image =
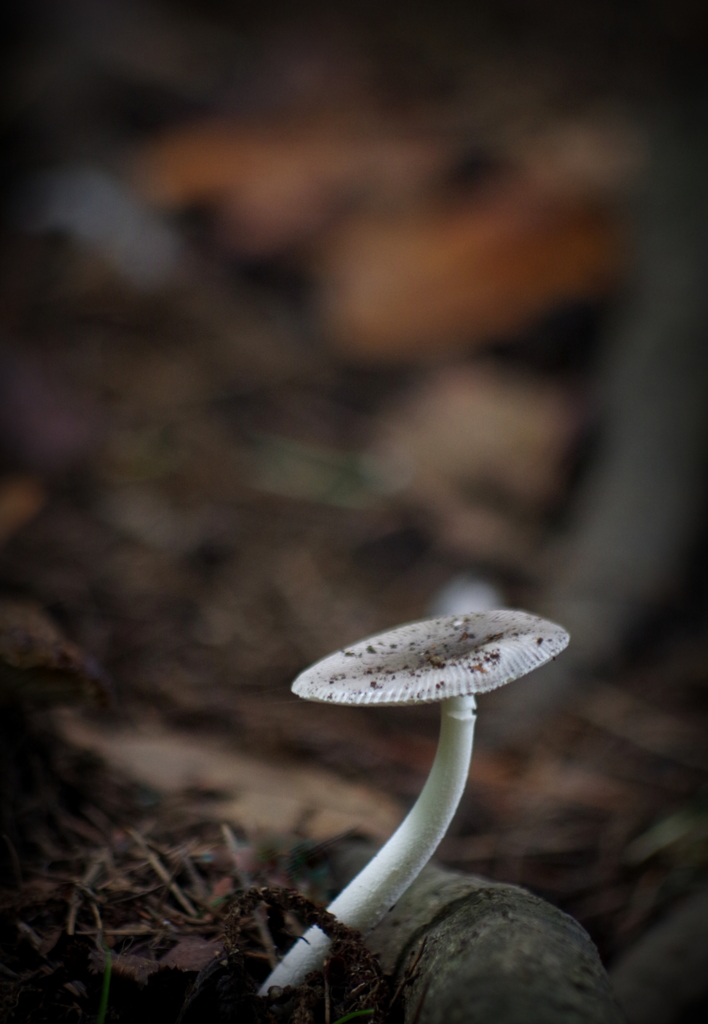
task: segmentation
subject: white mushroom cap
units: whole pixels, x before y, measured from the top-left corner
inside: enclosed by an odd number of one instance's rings
[[[426,703],[489,691],[522,676],[553,658],[567,646],[569,637],[565,630],[551,622],[521,611],[499,610],[416,621],[368,638],[324,658],[300,674],[292,685],[292,691],[304,699],[344,704],[370,704],[389,705]]]

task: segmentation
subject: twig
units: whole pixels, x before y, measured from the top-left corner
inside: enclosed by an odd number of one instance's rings
[[[97,929],[96,940],[96,944],[99,949],[103,949],[104,944],[103,939],[104,932],[102,919],[100,913],[97,903],[92,898],[90,904],[96,924]]]
[[[425,983],[414,1014],[411,1020],[411,1024],[418,1024],[422,1013],[423,1005],[429,989],[431,981],[429,978]]]
[[[94,825],[106,840],[110,841],[111,832],[114,827],[110,819],[98,806],[91,804],[85,804],[83,808],[83,813]]]
[[[67,935],[72,936],[75,934],[75,929],[77,913],[81,898],[77,889],[75,889],[70,900],[66,924],[66,931]]]
[[[164,883],[160,881],[158,884],[147,889],[130,892],[126,895],[116,899],[110,899],[110,905],[113,906],[135,899],[141,899],[158,891],[159,890],[164,889]]]
[[[366,980],[357,986],[351,991],[347,995],[347,1001],[349,1002],[355,999],[356,996],[363,990],[369,986],[370,982]]]
[[[190,917],[198,917],[198,912],[189,899],[183,892],[157,856],[148,846],[142,836],[136,831],[132,829],[127,829],[130,835],[142,850],[156,874],[161,878],[180,905]]]
[[[394,993],[389,1004],[389,1012],[399,997],[404,988],[413,978],[415,970],[422,956],[426,946],[427,940],[427,935],[423,939],[412,961],[405,971],[402,979]]]
[[[233,867],[233,876],[241,888],[246,889],[251,888],[252,882],[249,875],[239,867],[237,857],[239,846],[233,832],[227,823],[221,823],[221,829],[225,844],[231,856]]]
[[[17,929],[30,943],[36,952],[40,951],[42,944],[42,940],[35,930],[33,929],[22,920],[17,920]]]
[[[192,888],[198,901],[205,906],[207,905],[208,895],[206,887],[203,880],[197,871],[188,852],[183,848],[179,851],[179,855],[186,872],[188,874]]]
[[[87,867],[80,881],[76,883],[69,904],[66,926],[66,933],[71,936],[75,934],[76,917],[84,894],[92,895],[91,886],[98,876],[105,859],[105,850],[101,850],[91,861]]]
[[[261,942],[266,952],[271,969],[275,968],[279,959],[278,954],[267,923],[267,915],[263,906],[258,906],[254,910],[252,915],[257,927]],[[231,856],[234,869],[234,876],[241,888],[246,889],[250,888],[252,883],[249,875],[240,868],[237,861],[238,843],[231,829],[227,823],[222,823],[221,830],[224,837],[225,844]]]
[[[136,924],[135,926],[109,927],[104,927],[104,935],[119,936],[153,935],[157,933],[158,929],[152,926],[143,924]],[[97,935],[99,929],[93,928],[86,928],[77,930],[76,934],[81,935]]]
[[[267,913],[264,906],[260,905],[253,910],[253,917],[257,926],[260,938],[265,949],[271,969],[275,968],[279,960],[278,954],[267,923]]]

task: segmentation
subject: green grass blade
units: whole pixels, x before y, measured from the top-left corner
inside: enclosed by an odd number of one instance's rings
[[[110,949],[104,945],[104,950],[105,964],[104,968],[102,990],[96,1024],[105,1024],[105,1020],[107,1011],[110,987],[112,966],[112,955]]]
[[[374,1009],[366,1009],[362,1010],[354,1011],[343,1016],[332,1024],[343,1024],[356,1018],[373,1015],[375,1011]]]

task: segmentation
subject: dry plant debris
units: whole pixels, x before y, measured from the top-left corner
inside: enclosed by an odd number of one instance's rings
[[[29,872],[18,891],[4,890],[0,904],[0,1002],[7,1020],[24,1024],[56,1019],[51,1012],[95,1014],[108,954],[111,958],[110,1020],[149,1020],[159,1006],[162,1020],[175,1020],[189,991],[182,1020],[190,1020],[195,1007],[202,1007],[207,988],[217,985],[209,997],[229,999],[218,983],[220,976],[235,999],[255,1007],[253,1020],[271,1020],[267,1002],[252,995],[269,969],[276,942],[288,944],[297,921],[321,923],[337,937],[325,980],[311,978],[299,994],[292,1020],[305,1024],[313,1007],[329,1000],[333,1009],[357,1010],[366,1004],[378,1010],[388,1003],[387,988],[375,960],[352,931],[341,926],[309,899],[281,884],[298,885],[323,898],[327,893],[326,848],[300,843],[290,847],[284,836],[280,850],[265,838],[254,844],[227,828],[196,826],[162,830],[153,823],[140,828],[108,828],[101,846],[68,852],[41,875]],[[247,889],[253,878],[277,884]],[[260,907],[272,908],[267,917]],[[287,993],[277,1001],[288,1002]]]

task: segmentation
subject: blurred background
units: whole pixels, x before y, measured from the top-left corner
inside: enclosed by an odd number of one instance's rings
[[[706,34],[698,2],[527,2],[299,4],[121,0],[34,1],[6,11],[0,247],[0,653],[8,662],[3,701],[71,749],[91,752],[135,785],[145,814],[164,806],[231,825],[243,836],[320,842],[349,831],[384,839],[419,792],[435,749],[436,711],[320,707],[291,698],[289,683],[310,662],[351,641],[410,619],[498,606],[521,607],[559,620],[573,635],[567,655],[521,684],[480,701],[479,742],[464,803],[439,854],[451,866],[526,885],[578,916],[611,964],[704,881],[708,862],[708,668],[705,467],[708,450],[708,168]],[[58,860],[36,808],[36,785],[24,770],[2,809],[9,874],[23,857]],[[111,689],[109,709],[91,705]]]

